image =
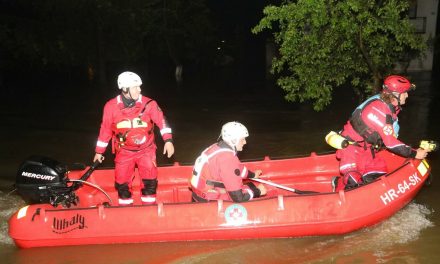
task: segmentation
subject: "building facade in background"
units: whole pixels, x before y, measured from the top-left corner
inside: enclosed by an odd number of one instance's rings
[[[438,10],[438,0],[410,0],[410,4],[409,15],[411,23],[415,26],[416,30],[416,34],[421,34],[426,41],[428,41],[428,48],[426,52],[426,57],[412,60],[409,64],[407,71],[431,71],[433,67],[434,55],[434,42],[436,35],[437,16]]]

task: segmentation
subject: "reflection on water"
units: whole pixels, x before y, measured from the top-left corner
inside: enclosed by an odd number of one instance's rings
[[[16,249],[7,235],[7,218],[25,203],[15,195],[7,195],[19,163],[32,154],[48,155],[64,163],[82,162],[87,163],[91,160],[99,123],[101,106],[85,103],[81,112],[73,112],[69,106],[56,112],[48,113],[41,117],[38,109],[30,112],[31,118],[5,112],[0,113],[9,130],[0,130],[1,138],[8,138],[0,155],[0,242],[0,258],[3,263],[214,263],[436,263],[440,256],[440,219],[436,214],[440,209],[440,202],[437,197],[440,192],[440,185],[434,177],[440,165],[439,152],[431,154],[428,159],[433,169],[434,179],[433,185],[423,189],[415,201],[389,219],[376,226],[343,236],[231,241],[134,244],[126,245],[100,245],[52,248]],[[272,99],[253,96],[230,98],[226,96],[202,100],[191,98],[163,100],[161,104],[166,111],[175,133],[176,157],[172,160],[163,159],[158,153],[159,164],[175,162],[192,163],[200,151],[216,140],[222,123],[235,120],[245,123],[249,128],[250,136],[241,159],[261,158],[265,156],[281,157],[332,150],[323,142],[327,131],[340,129],[357,102],[347,97],[336,98],[332,106],[324,112],[316,113],[308,105],[288,105]],[[438,110],[434,108],[440,102],[437,90],[433,89],[423,75],[416,75],[420,80],[417,90],[412,94],[399,118],[401,123],[401,139],[415,145],[421,138],[439,140]],[[111,163],[111,156],[106,160]]]

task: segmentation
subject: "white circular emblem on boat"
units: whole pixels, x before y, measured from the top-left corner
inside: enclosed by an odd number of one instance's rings
[[[243,224],[247,222],[247,211],[245,207],[241,205],[237,204],[233,204],[233,205],[228,206],[225,211],[225,219],[228,224],[234,225],[238,225]]]

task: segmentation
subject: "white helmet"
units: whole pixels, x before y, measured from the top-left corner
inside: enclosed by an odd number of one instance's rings
[[[142,85],[142,81],[140,77],[135,73],[127,71],[120,74],[117,81],[119,89],[134,87]]]
[[[241,138],[245,138],[249,136],[249,134],[247,128],[242,124],[238,122],[232,121],[234,122],[229,122],[225,124],[222,126],[221,135],[222,140],[232,147],[235,147],[238,142]]]

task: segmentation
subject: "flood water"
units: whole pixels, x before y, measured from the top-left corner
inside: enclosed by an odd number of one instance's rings
[[[17,168],[29,155],[36,154],[48,156],[67,164],[78,162],[89,164],[93,156],[104,101],[112,97],[101,98],[75,93],[69,94],[70,101],[56,93],[45,96],[37,93],[24,96],[17,93],[15,98],[21,98],[19,102],[0,106],[2,123],[0,134],[2,141],[0,156],[0,263],[158,263],[437,263],[440,258],[440,182],[436,177],[440,167],[439,152],[431,153],[428,160],[433,169],[434,180],[431,186],[424,187],[414,201],[391,218],[373,227],[340,236],[228,241],[214,241],[76,246],[49,248],[17,249],[9,237],[7,219],[25,203],[11,191]],[[248,93],[239,90],[221,91],[193,90],[179,94],[144,91],[154,95],[173,127],[176,151],[174,159],[167,160],[158,152],[158,164],[162,165],[177,162],[185,164],[192,163],[201,151],[216,140],[222,124],[232,120],[240,121],[248,127],[250,136],[244,150],[240,155],[241,160],[261,159],[265,156],[276,157],[288,157],[332,150],[323,140],[328,131],[341,129],[357,102],[350,94],[339,91],[332,105],[322,112],[314,112],[310,104],[290,104],[284,102],[280,93],[261,88]],[[439,111],[440,99],[437,80],[431,80],[431,73],[412,73],[411,77],[417,85],[417,90],[411,94],[399,117],[401,127],[400,138],[409,144],[416,145],[420,139],[440,139]],[[104,166],[112,166],[112,156],[108,154]]]

